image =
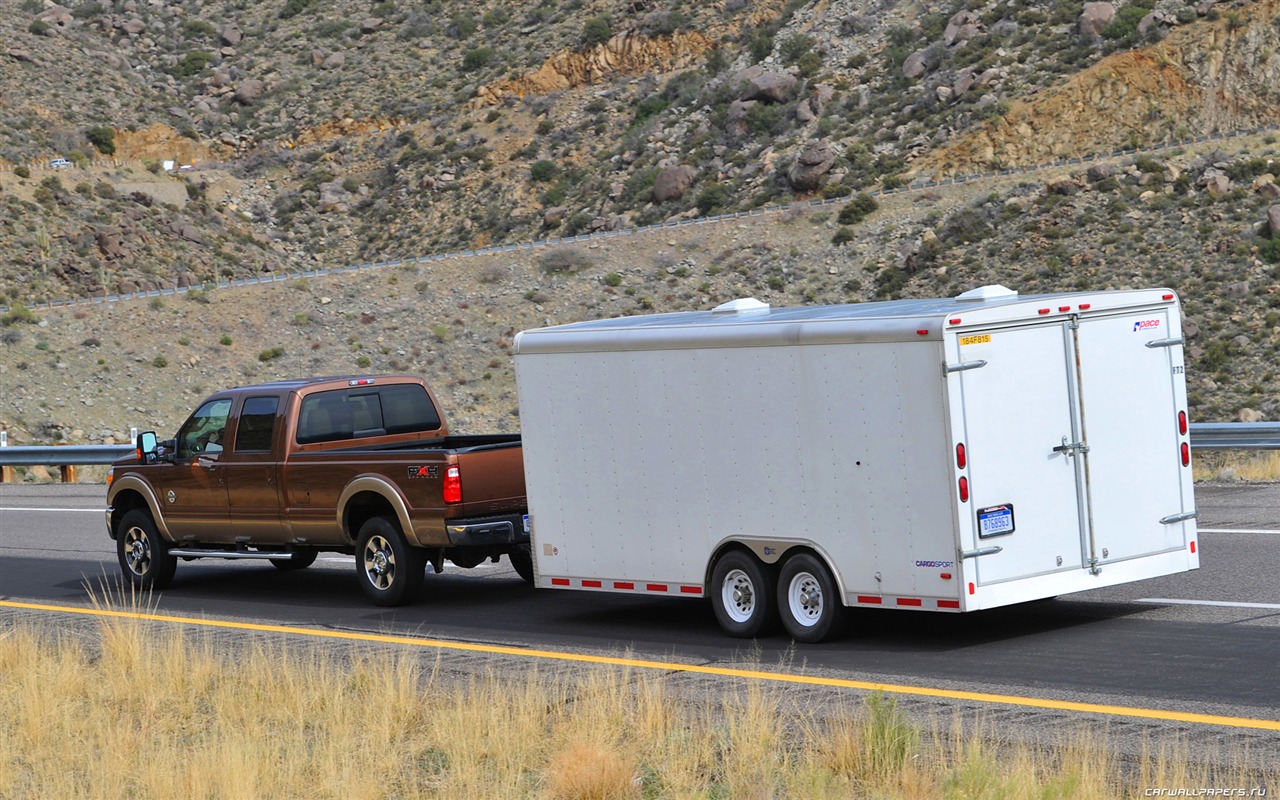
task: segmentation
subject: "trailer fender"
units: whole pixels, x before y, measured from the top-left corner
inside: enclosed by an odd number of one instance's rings
[[[704,586],[710,586],[712,572],[716,563],[730,549],[744,549],[752,553],[776,575],[780,563],[795,552],[808,552],[822,560],[836,581],[842,602],[846,594],[842,573],[835,568],[833,559],[821,546],[809,540],[798,540],[740,536],[726,539],[717,544],[705,568]]]
[[[126,475],[116,480],[110,488],[107,499],[107,504],[112,518],[109,527],[109,533],[112,539],[115,539],[114,523],[129,509],[115,509],[116,498],[129,493],[139,495],[145,503],[160,534],[167,541],[174,542],[161,510],[161,506],[150,484],[134,475]]]
[[[408,513],[407,503],[396,487],[382,476],[374,474],[359,475],[348,483],[341,494],[336,506],[337,511],[336,524],[354,542],[358,527],[349,525],[349,514],[353,503],[361,494],[368,493],[376,495],[390,507],[399,522],[401,530],[408,541],[415,546],[421,546]]]

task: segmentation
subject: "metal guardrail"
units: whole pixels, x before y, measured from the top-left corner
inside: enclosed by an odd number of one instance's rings
[[[1196,449],[1280,449],[1280,422],[1258,422],[1256,423],[1194,423],[1190,425],[1191,446]]]
[[[64,446],[11,446],[0,448],[0,465],[7,466],[107,465],[134,452],[136,447],[129,445],[66,445]]]

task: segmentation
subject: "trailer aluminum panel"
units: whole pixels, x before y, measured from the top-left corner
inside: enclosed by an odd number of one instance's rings
[[[795,638],[814,642],[830,632],[833,609],[855,605],[950,611],[975,610],[1195,568],[1194,529],[1182,365],[1176,296],[1166,289],[1021,297],[1002,287],[985,287],[957,298],[780,309],[742,300],[710,311],[593,321],[520,333],[514,348],[538,586],[711,597],[722,625],[734,635],[754,635],[775,611]]]

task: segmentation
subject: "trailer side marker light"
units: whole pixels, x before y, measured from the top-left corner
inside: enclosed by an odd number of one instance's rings
[[[937,600],[937,607],[942,608],[959,609],[960,605],[959,601],[955,600]]]
[[[965,469],[967,464],[967,460],[965,447],[963,443],[958,443],[956,447],[956,453],[957,467],[960,469]]]
[[[969,594],[974,596],[975,592],[975,585],[972,581],[968,585]]]
[[[702,595],[702,588],[697,586],[680,586],[680,593],[684,594]]]
[[[1190,551],[1193,555],[1194,554],[1196,553],[1196,544],[1194,540],[1190,542]]]
[[[1072,309],[1071,308],[1068,304],[1067,306],[1061,306],[1058,308],[1059,312],[1068,312]]]
[[[1188,431],[1187,415],[1185,411],[1180,411],[1178,415],[1178,424],[1180,435],[1186,435]]]
[[[952,579],[952,573],[944,572],[940,574],[941,579],[948,580]]]
[[[1163,294],[1162,299],[1166,301],[1170,301],[1174,299],[1174,294]]]
[[[551,582],[553,586],[570,586],[570,580],[566,578],[552,578]]]
[[[614,589],[623,590],[634,590],[636,585],[632,582],[622,582],[616,581],[612,584]]]
[[[967,478],[962,476],[959,480],[959,495],[961,502],[968,502],[969,498],[969,488]]]
[[[919,329],[915,332],[919,335],[924,336],[928,335],[929,331],[926,329]]]
[[[1181,458],[1183,467],[1189,466],[1190,462],[1190,457],[1189,444],[1184,441],[1181,445]]]
[[[918,607],[922,606],[922,600],[915,598],[898,598],[895,603],[900,606],[905,606]]]
[[[1087,310],[1091,308],[1091,304],[1087,303],[1081,303],[1078,308],[1082,311]]]
[[[646,590],[652,592],[657,592],[666,593],[668,590],[668,586],[664,584],[646,584]]]
[[[952,325],[957,325],[961,324],[961,318],[953,318],[949,320],[949,324]]]
[[[602,582],[598,580],[594,580],[584,579],[582,582],[582,586],[585,588],[602,588]]]
[[[857,602],[861,604],[869,604],[878,605],[882,603],[882,598],[877,596],[857,596]]]
[[[1052,310],[1049,308],[1038,309],[1038,314],[1043,315],[1049,314]]]

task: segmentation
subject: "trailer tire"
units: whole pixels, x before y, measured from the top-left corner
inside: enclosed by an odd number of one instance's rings
[[[414,599],[419,593],[423,585],[426,561],[424,551],[409,545],[397,524],[388,518],[379,516],[370,518],[361,526],[356,549],[356,566],[359,582],[364,593],[378,606],[397,606]]]
[[[716,563],[712,573],[711,596],[714,613],[719,624],[726,633],[737,638],[752,638],[766,632],[776,624],[777,617],[772,576],[767,568],[751,555],[740,550],[731,550],[723,555]]]
[[[295,571],[304,569],[312,565],[316,560],[318,553],[316,549],[308,547],[295,550],[292,558],[269,559],[272,565],[282,571]]]
[[[149,511],[138,508],[125,513],[117,526],[116,540],[118,560],[125,578],[136,588],[143,590],[159,590],[165,588],[174,577],[177,561],[169,552],[169,545],[161,536]]]
[[[803,643],[814,643],[822,641],[831,633],[843,609],[836,584],[829,570],[820,558],[808,553],[800,553],[785,561],[780,572],[777,592],[778,604],[783,626],[795,641]]]
[[[512,567],[523,580],[530,585],[534,585],[534,572],[531,548],[530,544],[519,544],[509,551],[508,557]]]

